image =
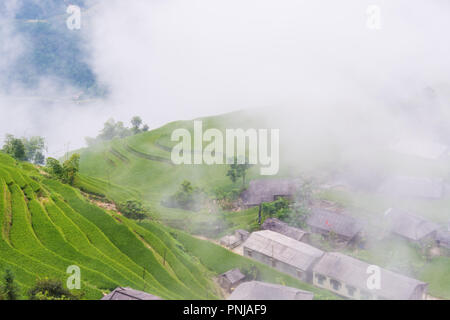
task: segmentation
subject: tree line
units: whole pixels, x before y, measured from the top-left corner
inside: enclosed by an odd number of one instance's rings
[[[149,130],[149,126],[146,124],[144,124],[142,118],[138,116],[134,116],[130,121],[131,127],[126,127],[122,121],[116,121],[112,118],[105,122],[103,128],[98,135],[94,138],[90,137],[86,137],[85,140],[88,146],[91,146],[104,141],[109,141],[118,138],[124,138],[129,136],[138,134]]]
[[[42,165],[45,161],[45,157],[44,153],[46,148],[45,139],[39,136],[34,136],[29,138],[21,137],[23,138],[18,138],[11,134],[6,134],[4,144],[2,150],[17,160],[22,161],[27,161],[33,163]]]

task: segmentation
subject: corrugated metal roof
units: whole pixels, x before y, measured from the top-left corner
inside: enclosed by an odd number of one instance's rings
[[[301,230],[301,229],[289,226],[287,223],[283,222],[278,219],[274,218],[267,218],[262,225],[262,229],[269,230],[280,233],[286,236],[294,239],[300,241],[304,236],[308,232]]]
[[[246,282],[239,285],[228,298],[227,300],[313,300],[314,294],[310,292],[290,287],[256,281],[252,281],[250,282]]]
[[[361,231],[364,225],[363,222],[350,216],[331,211],[318,208],[313,208],[310,213],[307,220],[307,224],[311,227],[317,228],[328,231],[332,231],[338,235],[347,237],[352,238]]]
[[[261,231],[253,232],[244,244],[244,248],[259,252],[267,256],[272,257],[276,260],[283,262],[304,271],[308,270],[324,253],[323,251],[304,243],[275,232],[268,230]]]
[[[158,297],[148,293],[132,289],[128,287],[118,287],[107,295],[102,298],[101,300],[162,300],[162,299]]]
[[[385,214],[385,218],[388,222],[392,232],[399,235],[412,240],[416,241],[420,240],[434,232],[439,229],[439,225],[433,223],[413,214],[405,212],[400,210],[394,209],[389,209]]]
[[[250,181],[249,186],[242,194],[242,199],[246,205],[258,205],[264,202],[271,202],[275,200],[274,197],[277,196],[293,196],[296,192],[300,186],[300,180],[294,179],[261,179]]]
[[[376,295],[386,299],[399,299],[403,300],[410,299],[414,292],[417,286],[427,284],[425,283],[385,269],[381,268],[380,281],[380,289],[368,290],[367,281],[370,275],[368,271],[369,264],[364,262],[337,252],[331,252],[325,254],[313,268],[314,272],[318,273],[352,286]]]
[[[245,275],[241,273],[241,272],[238,268],[234,268],[220,275],[223,277],[227,279],[232,284],[236,283],[244,279],[245,277]]]

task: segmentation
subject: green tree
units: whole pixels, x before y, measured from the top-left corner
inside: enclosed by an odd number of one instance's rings
[[[58,160],[51,157],[48,157],[46,163],[46,170],[49,174],[55,178],[60,179],[62,179],[63,175],[63,168]]]
[[[227,173],[227,175],[231,180],[234,184],[237,180],[237,179],[242,178],[242,185],[245,186],[246,178],[247,171],[252,167],[252,165],[248,163],[242,163],[244,164],[237,163],[236,158],[234,162],[234,163],[230,165],[230,167]]]
[[[123,123],[122,121],[115,122],[115,120],[111,118],[106,123],[105,121],[104,127],[100,132],[96,139],[100,140],[101,141],[108,141],[117,138],[123,138],[130,135],[131,134],[130,129],[126,128]],[[89,142],[92,143],[91,139]]]
[[[12,135],[11,134],[7,134],[5,139],[5,143],[3,147],[3,151],[8,154],[10,155],[17,160],[24,161],[28,160],[27,159],[26,153],[25,151],[25,147],[22,140],[16,138]]]
[[[45,139],[39,136],[35,136],[28,139],[26,138],[22,138],[22,141],[24,145],[26,157],[27,160],[36,164],[43,164],[44,157],[43,154],[45,147]]]
[[[79,171],[79,165],[80,155],[75,153],[67,160],[62,164],[57,160],[51,157],[47,158],[46,171],[53,177],[59,180],[64,183],[68,184],[73,185],[76,177]]]
[[[68,160],[64,161],[63,166],[63,176],[62,180],[63,182],[68,184],[73,185],[76,176],[79,170],[79,163],[80,155],[75,153]]]
[[[141,117],[137,116],[135,116],[131,119],[131,123],[132,127],[131,129],[135,135],[141,132],[140,127],[142,125],[142,121]]]
[[[7,269],[4,276],[3,280],[3,284],[0,287],[0,301],[1,299],[8,300],[18,300],[19,296],[19,288],[17,284],[15,282],[15,278],[13,273],[8,269]]]
[[[150,210],[141,203],[140,201],[136,200],[128,200],[124,202],[123,202],[118,205],[118,207],[120,211],[125,217],[136,220],[142,221],[147,216],[150,214]]]

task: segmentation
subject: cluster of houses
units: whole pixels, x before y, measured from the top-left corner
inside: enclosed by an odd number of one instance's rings
[[[370,264],[338,252],[325,252],[308,244],[270,230],[254,231],[243,245],[243,255],[261,262],[301,280],[333,292],[341,296],[352,299],[376,299],[413,300],[424,299],[426,296],[427,284],[423,282],[380,268],[380,287],[375,289],[368,287]]]
[[[306,221],[308,231],[293,227],[275,218],[267,218],[261,226],[262,230],[246,235],[247,239],[240,237],[244,255],[311,284],[331,291],[341,296],[352,299],[383,299],[414,300],[426,298],[427,284],[418,280],[384,269],[380,267],[380,287],[374,290],[367,287],[369,264],[338,252],[326,252],[310,245],[310,233],[317,233],[327,237],[333,234],[336,240],[347,244],[359,242],[367,226],[366,222],[335,210],[320,208],[311,208]],[[435,245],[448,254],[450,250],[450,228],[445,228],[409,212],[390,208],[384,214],[384,221],[388,229],[387,235],[402,238],[419,245]],[[271,202],[280,197],[292,198],[299,185],[298,181],[285,179],[287,180],[259,180],[251,181],[249,187],[243,195],[244,202],[249,207],[259,205],[263,202]],[[443,190],[440,189],[438,181],[428,180],[419,181],[403,177],[400,177],[386,183],[383,187],[384,192],[405,192],[410,195],[434,198],[442,196]],[[410,188],[399,187],[406,183]]]
[[[401,237],[407,240],[421,245],[432,243],[441,249],[442,254],[450,254],[450,248],[449,242],[450,236],[450,224],[446,227],[426,220],[411,212],[390,208],[384,214],[383,221],[388,230],[387,234]],[[325,236],[334,235],[336,240],[345,244],[358,243],[362,239],[368,223],[364,220],[355,218],[346,213],[331,209],[318,207],[312,207],[305,222],[310,232],[321,234]],[[243,195],[244,203],[249,207],[259,205],[263,202],[275,201],[279,197],[293,198],[300,185],[298,180],[281,179],[275,180],[264,179],[251,181],[248,188]],[[431,179],[404,177],[396,177],[386,181],[379,189],[392,194],[407,194],[411,196],[419,196],[425,198],[436,198],[441,197],[445,188],[441,181]],[[263,229],[269,229],[287,235],[297,233],[293,238],[307,243],[308,232],[290,227],[280,222],[275,223],[273,219],[267,219],[262,226]]]

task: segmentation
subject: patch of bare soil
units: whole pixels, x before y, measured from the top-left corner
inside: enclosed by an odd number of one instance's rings
[[[122,214],[118,209],[114,202],[105,201],[105,200],[87,193],[83,192],[82,191],[83,196],[87,199],[89,200],[89,202],[101,208],[109,211],[113,211],[121,216]]]

